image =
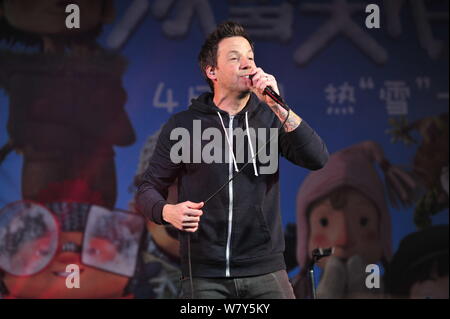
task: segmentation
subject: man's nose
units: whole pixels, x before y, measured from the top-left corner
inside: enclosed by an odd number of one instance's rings
[[[248,58],[242,57],[240,62],[241,62],[240,68],[243,70],[248,70],[252,68],[252,66],[250,60]]]

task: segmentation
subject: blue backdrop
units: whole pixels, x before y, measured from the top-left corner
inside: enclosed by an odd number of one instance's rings
[[[104,46],[118,51],[128,59],[128,69],[123,80],[128,96],[126,108],[138,138],[132,146],[115,149],[118,181],[118,208],[126,209],[131,198],[129,188],[137,168],[140,151],[148,136],[154,133],[173,113],[183,110],[188,106],[189,98],[197,95],[207,88],[197,65],[197,54],[211,26],[225,20],[244,17],[241,21],[255,38],[256,63],[268,73],[275,75],[282,87],[283,95],[293,110],[315,128],[327,144],[331,153],[353,144],[365,140],[376,140],[383,148],[386,156],[392,163],[411,165],[417,146],[406,146],[400,143],[393,144],[385,131],[389,128],[388,118],[404,115],[410,121],[448,111],[448,1],[424,1],[426,12],[444,11],[444,16],[421,20],[415,16],[412,2],[405,1],[399,12],[399,18],[395,20],[395,10],[389,9],[384,1],[371,1],[381,8],[381,25],[379,29],[369,29],[364,25],[368,14],[363,10],[368,1],[206,1],[116,1],[117,18],[115,22],[105,28],[99,41]],[[320,35],[315,33],[333,16],[328,11],[312,12],[310,4],[333,4],[336,10],[346,12],[346,4],[356,5],[351,20],[361,33],[358,41],[341,33],[320,45]],[[283,159],[281,163],[281,191],[283,223],[295,223],[296,193],[308,171],[294,166]],[[13,152],[0,167],[0,199],[2,205],[21,198],[20,189],[22,156]],[[401,210],[390,208],[393,226],[393,247],[395,252],[400,240],[407,234],[415,230],[411,208]],[[7,142],[6,123],[8,115],[8,97],[0,90],[0,144]],[[305,43],[318,44],[318,50],[309,58],[304,56]],[[435,216],[432,222],[448,224],[448,210]],[[419,36],[429,27],[431,31],[431,42]],[[401,31],[392,31],[395,21],[401,22]],[[245,8],[251,8],[254,16],[245,18]],[[120,38],[119,30],[129,32],[128,37]],[[442,41],[442,49],[437,45],[432,41]],[[266,14],[262,11],[268,8],[271,14]],[[343,22],[343,28],[351,25],[347,22]],[[392,94],[393,84],[398,91]],[[129,11],[134,4],[136,11]]]

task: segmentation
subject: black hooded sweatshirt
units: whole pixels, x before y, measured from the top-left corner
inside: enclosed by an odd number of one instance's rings
[[[164,126],[161,132],[153,155],[139,185],[136,197],[137,208],[150,220],[158,224],[167,224],[162,217],[162,210],[166,202],[168,189],[178,177],[178,202],[190,201],[195,202],[205,201],[223,185],[248,162],[243,171],[204,205],[198,229],[195,233],[180,232],[180,250],[183,276],[189,276],[188,265],[188,235],[192,236],[190,240],[192,271],[193,277],[237,277],[259,275],[285,269],[284,256],[284,239],[280,211],[278,153],[296,165],[312,170],[319,169],[325,165],[329,155],[325,144],[312,128],[303,120],[295,130],[287,133],[281,127],[282,123],[270,108],[252,93],[246,106],[237,114],[232,116],[215,106],[212,93],[206,93],[193,100],[189,109],[173,115]],[[261,173],[271,164],[263,154],[274,155],[269,151],[273,142],[276,147],[276,168],[268,173]],[[221,150],[224,155],[217,161],[198,159],[201,153],[217,155],[216,150]],[[174,146],[173,154],[186,156],[184,161],[171,160],[171,150]],[[182,140],[173,133],[189,132],[190,140]],[[214,138],[217,147],[214,152],[208,146]],[[232,133],[236,128],[242,128],[242,135]],[[271,137],[275,138],[264,148],[263,146]],[[240,149],[243,156],[239,162]],[[262,149],[261,154],[253,155]],[[199,132],[204,133],[201,138]]]

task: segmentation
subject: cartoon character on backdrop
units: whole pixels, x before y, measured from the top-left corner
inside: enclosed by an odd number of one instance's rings
[[[48,189],[49,185],[67,185],[82,180],[100,195],[105,207],[114,208],[116,200],[116,176],[113,146],[126,146],[135,142],[135,134],[125,110],[126,93],[122,86],[122,78],[127,64],[121,56],[106,51],[95,42],[104,25],[114,19],[113,0],[77,0],[70,2],[78,5],[82,14],[81,29],[67,29],[65,22],[67,15],[65,9],[68,2],[53,0],[0,0],[0,41],[6,43],[6,50],[0,50],[0,85],[9,97],[9,115],[7,127],[9,140],[0,153],[2,161],[13,149],[23,155],[22,182],[22,198],[36,201],[42,196],[41,192]]]
[[[448,177],[449,163],[449,116],[447,112],[436,116],[431,116],[420,119],[410,124],[403,118],[397,120],[391,119],[389,124],[393,127],[388,131],[392,136],[392,142],[401,141],[407,145],[414,144],[419,144],[413,161],[414,171],[420,179],[422,184],[425,188],[425,192],[416,205],[414,215],[414,221],[417,227],[423,229],[431,225],[431,217],[448,208],[449,202],[449,181]],[[417,141],[412,135],[413,131],[418,131],[421,137],[421,142]]]
[[[154,262],[160,265],[160,272],[150,281],[154,284],[159,284],[158,293],[157,298],[170,299],[178,297],[180,290],[179,284],[181,275],[180,262],[180,244],[178,238],[178,230],[171,225],[159,225],[147,220],[146,225],[152,243],[144,257],[144,262]],[[144,173],[156,146],[157,140],[161,131],[161,128],[153,134],[149,136],[141,151],[137,170],[134,179],[132,187],[130,187],[130,191],[135,195],[137,185],[139,185],[141,175]],[[168,188],[167,201],[174,204],[178,202],[178,192],[177,180]],[[134,197],[129,204],[130,210],[136,213]]]
[[[126,220],[127,216],[94,205],[79,203],[51,203],[45,206],[29,201],[18,201],[10,204],[3,208],[0,218],[1,222],[0,267],[3,271],[3,294],[7,298],[108,298],[121,297],[134,269],[139,241],[138,237],[142,234],[142,221],[134,216]],[[80,288],[69,288],[66,284],[66,279],[71,273],[66,271],[66,266],[73,263],[79,267],[79,278]]]
[[[160,272],[161,264],[151,261],[144,261],[148,252],[155,252],[153,241],[146,229],[144,219],[141,215],[105,208],[98,193],[89,189],[85,181],[80,180],[76,183],[68,183],[67,187],[49,188],[40,200],[45,205],[25,200],[11,203],[0,210],[0,296],[7,298],[157,298],[161,284],[152,281]],[[69,289],[66,285],[66,280],[70,273],[65,272],[68,264],[78,265],[80,272],[80,288]],[[71,188],[76,184],[76,189]]]
[[[385,188],[373,163],[378,163],[385,174],[386,184],[393,188],[392,192],[399,195],[399,200],[406,204],[411,202],[417,184],[411,176],[399,168],[389,164],[385,158],[381,147],[375,142],[367,141],[344,149],[333,154],[324,168],[308,175],[301,186],[297,198],[297,259],[302,272],[293,279],[294,288],[297,298],[312,298],[312,285],[307,271],[311,263],[313,250],[332,248],[333,252],[331,256],[320,259],[316,265],[323,272],[317,290],[317,298],[340,298],[379,297],[366,289],[365,282],[367,274],[365,270],[368,264],[379,264],[385,268],[391,256],[391,220],[385,197]],[[376,292],[383,292],[380,287]]]
[[[405,237],[401,242],[398,250],[395,254],[385,276],[387,289],[392,298],[433,299],[449,299],[449,229],[448,225],[429,226],[427,229],[415,232]]]

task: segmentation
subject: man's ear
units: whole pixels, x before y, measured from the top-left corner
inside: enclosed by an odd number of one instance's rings
[[[112,0],[103,0],[104,2],[103,7],[103,11],[102,22],[105,24],[111,23],[114,21],[116,14],[114,6],[114,1]],[[1,7],[0,9],[1,11]],[[0,14],[1,16],[1,12]]]
[[[206,75],[210,80],[214,80],[218,77],[216,77],[215,68],[211,66],[207,66],[205,70],[206,74]]]

